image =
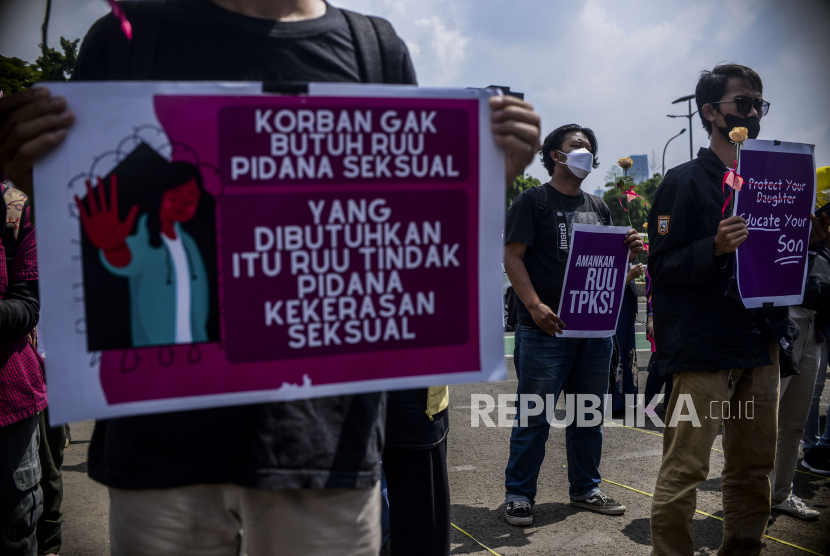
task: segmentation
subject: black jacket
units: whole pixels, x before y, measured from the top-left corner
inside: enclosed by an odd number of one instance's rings
[[[650,253],[649,258],[649,272],[653,280],[652,298],[657,362],[663,375],[691,371],[710,371],[735,368],[750,368],[772,364],[769,355],[770,336],[764,321],[752,311],[746,309],[739,298],[725,295],[732,273],[733,255],[725,255],[716,259],[713,254],[714,240],[720,222],[724,217],[721,212],[725,199],[722,189],[722,178],[726,168],[710,149],[702,148],[696,159],[670,170],[657,190],[648,219]],[[730,216],[728,207],[725,217]]]

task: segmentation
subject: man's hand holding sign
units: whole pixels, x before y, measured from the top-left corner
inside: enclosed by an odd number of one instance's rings
[[[714,242],[713,254],[716,257],[735,252],[740,245],[748,238],[748,231],[745,219],[740,216],[732,216],[723,220],[719,223],[718,230]]]
[[[635,229],[630,228],[626,233],[624,241],[629,250],[629,261],[633,260],[644,251],[644,246],[643,239]]]

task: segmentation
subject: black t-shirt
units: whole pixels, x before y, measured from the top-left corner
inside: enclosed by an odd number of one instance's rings
[[[577,196],[564,195],[548,184],[543,184],[548,196],[546,202],[535,188],[524,191],[514,201],[507,213],[505,227],[505,243],[514,242],[527,245],[524,261],[531,282],[542,303],[550,307],[554,312],[558,312],[567,261],[570,237],[573,223],[597,225],[611,225],[610,211],[602,199],[581,191]],[[524,303],[519,303],[518,320],[523,327],[538,329]],[[544,211],[538,206],[541,198],[544,203]]]
[[[226,10],[207,0],[166,0],[159,30],[151,77],[157,80],[210,80],[278,82],[284,84],[316,82],[360,82],[356,51],[349,26],[340,9],[328,6],[324,17],[296,22],[280,22],[250,17]],[[121,32],[111,16],[105,16],[93,26],[84,41],[75,71],[75,79],[84,80],[113,79],[107,74],[108,62],[107,35],[114,34],[120,38]],[[416,76],[407,51],[403,45],[402,83],[417,84]]]
[[[379,479],[379,460],[383,442],[385,394],[376,393],[279,403],[261,404],[97,421],[89,452],[89,474],[93,479],[116,488],[163,488],[202,483],[231,483],[245,486],[279,489],[314,488],[371,488]],[[313,20],[285,23],[247,17],[223,9],[206,0],[167,0],[159,28],[152,77],[159,80],[257,80],[286,83],[359,81],[357,56],[348,24],[340,10],[328,5],[325,16]],[[113,43],[121,39],[117,21],[110,14],[95,23],[84,40],[73,77],[79,80],[110,80],[106,68],[112,67]],[[417,84],[408,52],[402,60],[404,83]]]

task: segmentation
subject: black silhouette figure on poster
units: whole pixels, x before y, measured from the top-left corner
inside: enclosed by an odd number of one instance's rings
[[[205,189],[199,168],[188,162],[169,162],[145,143],[141,143],[106,176],[98,179],[95,188],[87,179],[87,194],[84,199],[76,198],[82,229],[82,250],[88,346],[89,351],[213,341],[219,341],[216,257],[215,201]]]

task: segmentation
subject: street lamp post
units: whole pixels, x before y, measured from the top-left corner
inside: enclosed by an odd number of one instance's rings
[[[695,98],[695,95],[690,95],[679,98],[671,103],[676,104],[684,101],[688,101],[688,115],[667,115],[667,117],[673,118],[677,118],[681,117],[689,119],[690,143],[690,160],[694,160],[693,149],[692,117],[697,113],[697,110],[694,112],[691,111],[691,100]]]
[[[667,147],[670,142],[681,135],[686,131],[686,128],[684,128],[676,135],[669,139],[664,147],[663,155],[662,160],[662,176],[665,177],[665,156]]]

